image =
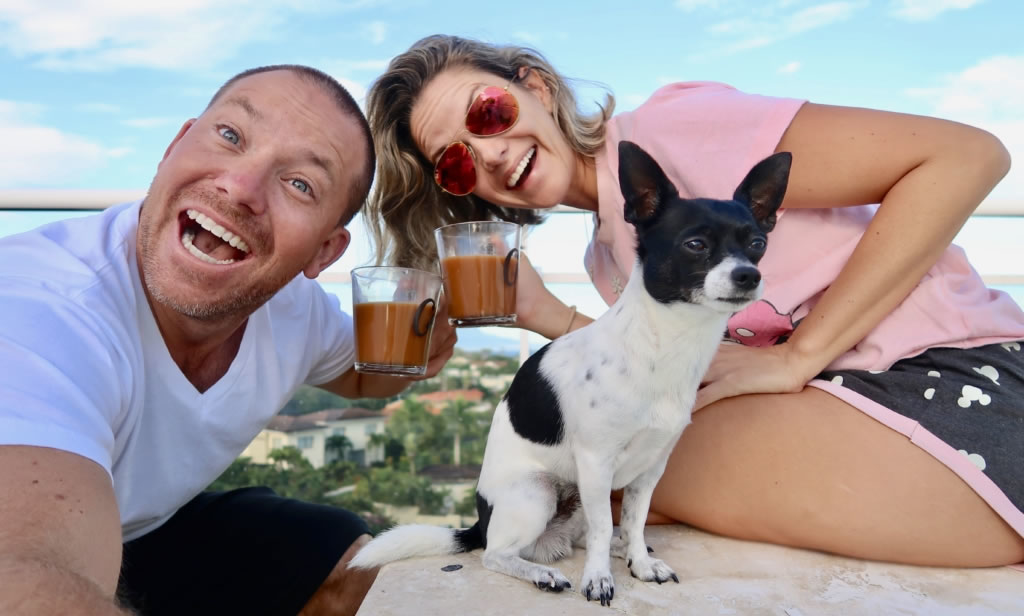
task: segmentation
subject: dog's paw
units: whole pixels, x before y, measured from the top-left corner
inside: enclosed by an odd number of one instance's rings
[[[614,580],[609,570],[605,569],[603,571],[589,572],[585,569],[581,584],[581,591],[588,601],[595,600],[599,600],[602,606],[610,606],[612,600],[614,596]]]
[[[571,584],[569,580],[556,569],[548,569],[540,574],[534,581],[535,586],[540,589],[550,592],[559,593],[566,589],[571,588]]]
[[[629,560],[627,564],[632,576],[646,582],[655,582],[661,584],[670,580],[680,583],[678,577],[674,571],[665,563],[661,560],[645,556],[639,559]]]

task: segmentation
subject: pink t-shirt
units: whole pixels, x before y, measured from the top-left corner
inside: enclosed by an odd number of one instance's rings
[[[756,163],[771,154],[804,101],[747,94],[721,83],[693,82],[664,86],[636,110],[617,115],[609,122],[606,147],[596,157],[599,203],[594,235],[584,261],[597,290],[610,306],[619,296],[636,259],[634,230],[622,217],[623,201],[618,182],[617,145],[623,138],[637,143],[656,159],[684,197],[730,198],[741,180]],[[898,360],[937,346],[964,348],[1024,338],[1024,313],[1009,295],[987,288],[959,246],[951,245],[907,298],[852,349],[834,360],[828,368],[884,370]],[[767,346],[788,335],[817,302],[849,258],[878,205],[813,209],[791,209],[780,213],[777,226],[769,235],[768,250],[759,265],[766,286],[763,299],[729,319],[729,337],[750,346]]]

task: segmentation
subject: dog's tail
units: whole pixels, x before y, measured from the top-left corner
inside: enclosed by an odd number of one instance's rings
[[[467,529],[453,529],[435,526],[415,524],[397,526],[377,536],[363,547],[348,564],[348,568],[366,569],[378,567],[388,563],[412,557],[461,553],[484,547],[485,543],[479,521]]]

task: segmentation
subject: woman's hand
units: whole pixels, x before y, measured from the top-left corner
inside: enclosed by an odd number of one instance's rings
[[[517,326],[535,332],[550,339],[554,339],[565,333],[571,321],[573,330],[592,321],[583,314],[574,314],[572,309],[561,301],[548,290],[540,276],[531,263],[527,255],[520,252],[516,307],[517,315]]]
[[[438,374],[452,356],[457,339],[456,329],[448,321],[448,306],[449,302],[447,297],[442,291],[429,344],[429,357],[425,375],[416,380],[421,380],[430,378]]]
[[[756,393],[792,393],[801,391],[808,381],[823,369],[812,361],[797,354],[794,349],[785,343],[768,347],[750,347],[727,342],[721,344],[705,376],[694,407],[695,412],[723,398]]]

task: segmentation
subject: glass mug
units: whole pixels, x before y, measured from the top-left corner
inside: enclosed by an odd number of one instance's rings
[[[449,323],[456,327],[502,325],[516,324],[516,293],[521,235],[519,224],[495,221],[475,221],[449,225],[438,228],[435,232],[448,307]]]
[[[442,285],[441,277],[433,273],[410,268],[382,266],[367,266],[353,269],[351,275],[355,340],[355,368],[358,372],[407,376],[421,376],[425,374],[429,353],[429,343]]]

